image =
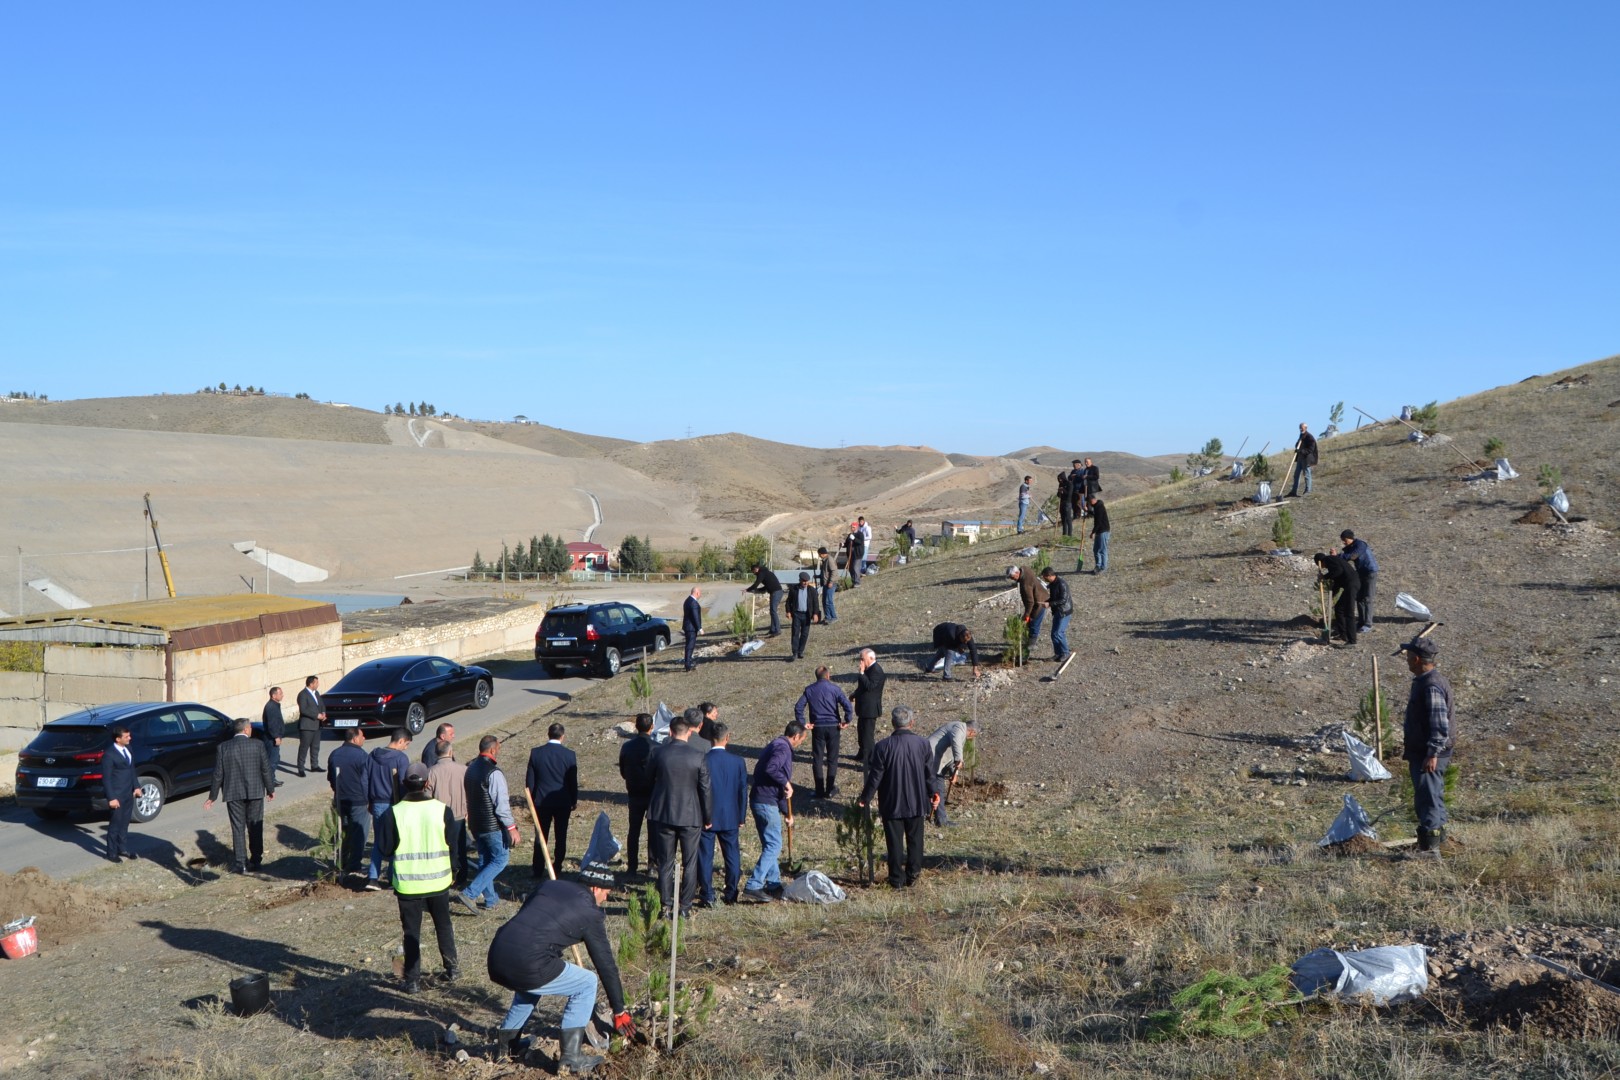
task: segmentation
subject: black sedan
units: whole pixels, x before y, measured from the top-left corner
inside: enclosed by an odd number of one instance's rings
[[[142,824],[156,818],[169,797],[210,787],[218,744],[233,735],[232,721],[216,710],[196,703],[127,702],[94,707],[47,723],[19,755],[16,790],[17,803],[43,817],[107,811],[102,768],[103,756],[111,751],[114,726],[128,726],[132,736],[130,750],[139,780],[132,819]]]
[[[489,704],[494,689],[491,671],[478,666],[464,666],[439,656],[400,656],[369,661],[348,672],[320,699],[327,716],[324,730],[405,728],[412,736],[419,735],[430,719],[471,706],[480,710]]]

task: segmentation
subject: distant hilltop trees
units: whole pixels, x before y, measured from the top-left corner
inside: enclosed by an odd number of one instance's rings
[[[7,396],[12,399],[23,400],[48,401],[48,395],[41,393],[37,393],[13,390]]]
[[[392,407],[385,405],[381,411],[386,415],[390,414],[398,416],[438,416],[438,410],[436,406],[426,402],[405,404],[396,402]]]
[[[268,393],[264,387],[244,386],[239,383],[229,387],[226,382],[222,381],[216,386],[204,387],[197,393],[213,393],[243,395],[262,396]],[[305,397],[308,395],[299,395]]]

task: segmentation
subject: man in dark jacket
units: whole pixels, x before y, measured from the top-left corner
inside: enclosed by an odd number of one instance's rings
[[[235,734],[218,746],[210,794],[204,805],[206,811],[224,794],[233,837],[235,873],[258,872],[263,854],[263,819],[264,799],[274,799],[274,779],[262,743],[252,737],[251,724],[245,717],[234,720]]]
[[[727,905],[736,903],[741,873],[739,831],[747,815],[748,799],[748,768],[744,759],[728,750],[729,727],[721,721],[713,725],[713,747],[705,756],[713,797],[712,828],[701,833],[698,858],[699,907],[712,907],[714,902],[713,878],[715,845],[719,843],[723,857],[725,878],[722,899]]]
[[[1359,594],[1359,576],[1355,568],[1344,557],[1319,552],[1313,558],[1321,570],[1321,576],[1328,582],[1327,589],[1330,601],[1334,592],[1339,593],[1333,609],[1332,632],[1350,646],[1356,644],[1358,627],[1356,610]]]
[[[1357,621],[1359,633],[1371,632],[1373,625],[1373,604],[1378,568],[1378,564],[1370,547],[1364,540],[1357,539],[1351,530],[1347,529],[1340,534],[1343,542],[1342,556],[1354,566],[1358,574],[1360,589],[1358,597]]]
[[[138,781],[131,751],[132,733],[130,727],[120,724],[113,727],[113,744],[103,755],[103,793],[110,811],[110,816],[106,839],[108,859],[117,863],[121,858],[135,859],[128,845],[128,829],[133,815],[135,800],[138,793]]]
[[[862,648],[858,660],[858,674],[853,699],[858,735],[858,750],[855,760],[864,766],[869,763],[874,742],[876,721],[883,711],[883,693],[887,676],[871,648]]]
[[[1103,500],[1097,497],[1090,497],[1089,504],[1092,522],[1092,530],[1094,554],[1094,562],[1093,575],[1099,575],[1106,570],[1109,550],[1110,524],[1107,510]]]
[[[455,737],[455,728],[453,723],[447,722],[437,725],[433,737],[427,740],[419,759],[421,763],[430,769],[437,763],[439,756],[438,746],[442,741],[453,744]]]
[[[577,1072],[588,1071],[604,1059],[582,1052],[586,1025],[592,1020],[599,982],[607,997],[616,1032],[627,1038],[635,1035],[635,1026],[627,1011],[614,951],[607,936],[602,906],[610,894],[615,881],[607,868],[588,863],[579,873],[579,883],[543,880],[513,917],[497,930],[490,944],[487,969],[490,981],[514,991],[512,1002],[496,1033],[500,1052],[521,1058],[530,1044],[520,1035],[541,996],[563,996],[568,999],[561,1018],[561,1065]],[[583,941],[596,972],[563,961],[564,951]]]
[[[1403,733],[1403,757],[1408,763],[1414,790],[1415,811],[1419,821],[1418,836],[1420,852],[1433,852],[1438,859],[1448,817],[1444,801],[1444,778],[1455,748],[1455,711],[1452,689],[1447,679],[1436,670],[1437,644],[1429,638],[1417,638],[1401,647],[1414,678],[1404,716]]]
[[[818,552],[817,581],[820,592],[823,623],[830,623],[836,620],[835,596],[837,589],[837,570],[833,559],[826,547],[819,547]]]
[[[1037,640],[1048,609],[1049,599],[1045,586],[1039,577],[1027,567],[1012,566],[1007,569],[1008,576],[1018,585],[1020,603],[1023,609],[1023,620],[1028,628],[1028,638],[1031,643]]]
[[[932,781],[933,758],[928,741],[913,731],[914,713],[908,706],[898,706],[892,713],[893,733],[876,745],[859,802],[859,807],[868,808],[875,793],[884,827],[887,848],[888,884],[893,888],[913,885],[922,873],[926,816],[940,801]]]
[[[309,770],[317,772],[321,771],[318,760],[321,726],[327,719],[319,694],[320,682],[318,675],[306,676],[305,688],[296,696],[299,715],[297,726],[299,741],[297,761],[297,772],[299,776],[305,776],[305,761],[307,756]]]
[[[933,630],[932,641],[937,653],[926,669],[930,671],[943,660],[944,664],[944,680],[953,681],[953,666],[961,662],[964,655],[971,664],[974,679],[980,676],[980,670],[975,641],[970,630],[964,625],[946,622],[937,625]]]
[[[402,728],[393,730],[388,744],[371,751],[367,785],[372,818],[373,838],[372,854],[365,888],[369,891],[381,891],[383,853],[376,841],[376,829],[378,821],[403,795],[403,780],[411,763],[407,753],[410,740],[410,733]]]
[[[1299,424],[1300,434],[1294,449],[1294,460],[1295,472],[1289,497],[1299,496],[1300,479],[1304,480],[1304,495],[1310,494],[1312,489],[1312,471],[1318,460],[1318,449],[1317,440],[1310,434],[1307,423]]]
[[[331,753],[328,760],[328,777],[342,831],[342,871],[345,876],[360,874],[372,821],[370,808],[368,776],[371,759],[364,749],[365,735],[360,728],[346,730],[344,743]]]
[[[791,623],[790,650],[790,660],[802,659],[806,650],[811,623],[820,618],[821,611],[818,590],[812,582],[808,571],[800,571],[798,581],[787,588],[787,608]]]
[[[905,542],[906,554],[917,545],[916,532],[911,519],[907,519],[902,525],[896,528],[895,532],[900,535]]]
[[[578,767],[575,752],[564,745],[565,727],[560,723],[552,723],[548,729],[548,742],[531,750],[524,782],[535,804],[541,834],[551,842],[552,866],[556,875],[560,877],[566,852],[569,819],[578,802]],[[538,879],[545,876],[541,845],[537,841],[533,858],[533,874]]]
[[[1091,498],[1099,494],[1101,490],[1100,479],[1100,468],[1089,458],[1085,458],[1084,463],[1084,477],[1085,483],[1084,492],[1088,505]]]
[[[479,852],[480,865],[476,874],[465,890],[451,896],[474,914],[496,911],[500,901],[494,882],[509,863],[511,847],[518,842],[519,832],[511,811],[509,791],[504,774],[497,764],[501,741],[495,734],[485,734],[479,741],[479,754],[468,766],[464,779],[464,788],[467,802],[467,828]],[[475,903],[482,898],[482,909]]]
[[[782,890],[778,858],[782,847],[783,824],[792,825],[791,801],[794,789],[791,781],[794,751],[802,744],[806,736],[805,727],[796,719],[786,725],[783,735],[771,741],[761,752],[754,771],[750,803],[755,825],[761,841],[761,853],[742,894],[754,901],[769,901]]]
[[[811,762],[817,798],[837,797],[836,779],[841,732],[849,723],[853,715],[853,705],[842,689],[830,680],[830,670],[825,664],[816,668],[815,681],[805,688],[794,707],[795,719],[812,732]]]
[[[1074,518],[1073,503],[1071,495],[1071,475],[1069,471],[1060,471],[1057,479],[1056,492],[1060,517],[1061,534],[1065,536],[1071,536],[1073,532],[1073,522]]]
[[[754,582],[746,588],[745,592],[768,594],[770,609],[770,637],[780,636],[780,606],[783,594],[783,588],[777,575],[761,563],[757,563],[752,567],[755,577]]]
[[[633,876],[638,872],[642,829],[652,794],[654,781],[652,759],[656,746],[651,737],[654,721],[652,714],[640,713],[635,718],[636,735],[622,746],[619,758],[619,770],[626,787],[629,820],[626,857],[628,873]],[[649,870],[654,867],[650,854],[651,845],[649,836]]]
[[[695,669],[695,650],[697,641],[702,629],[701,588],[694,586],[683,604],[682,626],[684,641],[684,670],[689,672]]]
[[[1066,634],[1074,612],[1071,587],[1057,573],[1054,567],[1048,566],[1042,570],[1042,578],[1047,588],[1049,605],[1053,619],[1051,635],[1055,661],[1061,662],[1067,658],[1070,652]]]
[[[658,864],[659,889],[665,910],[689,917],[697,888],[696,865],[700,833],[712,827],[712,800],[710,778],[704,753],[688,743],[695,726],[683,714],[670,722],[671,739],[654,755],[654,788],[648,812],[652,860]],[[678,909],[676,905],[675,869],[678,864],[681,872]]]
[[[284,693],[279,685],[269,689],[269,698],[262,711],[260,736],[263,740],[273,775],[279,771],[281,742],[285,734],[285,721],[282,708]],[[274,783],[275,787],[282,786],[283,782],[277,778]]]
[[[1084,517],[1086,506],[1086,474],[1083,459],[1074,459],[1068,477],[1068,485],[1073,507],[1073,517],[1077,519]]]

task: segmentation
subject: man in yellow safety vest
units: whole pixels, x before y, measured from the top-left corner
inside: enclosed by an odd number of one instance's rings
[[[408,766],[404,782],[404,797],[378,819],[376,848],[391,859],[392,879],[404,935],[403,990],[413,994],[420,989],[420,934],[424,910],[432,917],[447,983],[458,978],[459,968],[449,906],[449,893],[454,877],[451,852],[459,826],[450,807],[425,793],[429,768],[419,762]]]

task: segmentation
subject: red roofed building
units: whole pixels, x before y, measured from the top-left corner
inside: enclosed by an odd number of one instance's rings
[[[573,570],[604,571],[608,570],[609,550],[601,545],[589,542],[573,542],[566,545],[566,549],[571,557]]]

